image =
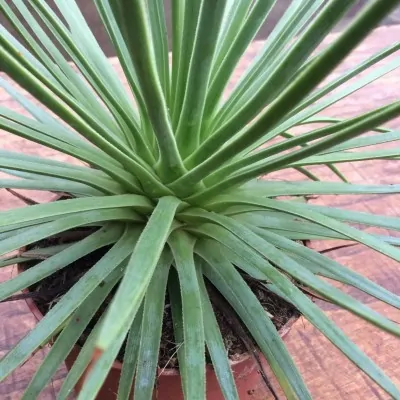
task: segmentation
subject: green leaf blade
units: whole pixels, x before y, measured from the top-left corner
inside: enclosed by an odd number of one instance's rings
[[[161,336],[161,332],[164,314],[164,306],[166,287],[172,258],[168,254],[157,267],[148,288],[144,303],[140,341],[138,353],[135,381],[134,397],[138,400],[151,400],[155,384],[159,353]]]
[[[134,249],[126,270],[125,274],[111,305],[110,309],[99,336],[97,345],[100,351],[105,351],[112,343],[115,338],[120,336],[121,332],[127,332],[125,327],[128,321],[133,318],[139,307],[161,255],[168,237],[176,211],[180,201],[173,197],[163,197],[159,201],[156,207],[143,231],[139,240]]]
[[[201,300],[199,286],[193,254],[193,239],[183,232],[177,231],[172,233],[169,242],[178,274],[181,294],[181,298],[183,322],[183,340],[182,351],[178,354],[180,361],[183,357],[184,361],[179,364],[185,368],[180,368],[185,398],[196,400],[205,400],[206,381],[205,366],[205,340]]]

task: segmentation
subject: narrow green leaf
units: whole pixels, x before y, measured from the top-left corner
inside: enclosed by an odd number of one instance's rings
[[[0,268],[1,268],[17,264],[24,262],[28,262],[29,261],[34,260],[34,258],[25,257],[11,256],[12,257],[8,257],[0,258]],[[0,292],[1,290],[1,283],[0,285]]]
[[[325,240],[334,239],[349,240],[348,237],[333,230],[313,223],[300,218],[288,215],[283,213],[279,213],[272,211],[263,211],[257,210],[241,213],[236,213],[232,215],[233,218],[239,221],[255,227],[259,227],[266,230],[270,230],[285,237],[296,240]],[[376,235],[372,235],[378,239],[394,245],[400,245],[400,238],[390,236]]]
[[[317,46],[343,16],[346,12],[356,1],[351,0],[343,4],[335,1],[327,3],[315,17],[297,41],[293,45],[293,46],[285,51],[283,59],[273,65],[272,71],[260,82],[258,86],[252,87],[251,98],[238,109],[229,120],[217,130],[220,132],[227,130],[231,130],[234,125],[237,131],[242,128],[258,114],[266,105],[270,103],[278,96],[279,92],[285,88]],[[218,136],[222,133],[216,133]]]
[[[51,110],[61,117],[66,121],[79,132],[86,131],[91,131],[89,125],[92,125],[101,132],[112,142],[116,145],[118,142],[109,129],[102,125],[100,121],[90,114],[89,110],[79,103],[62,87],[39,69],[35,69],[29,68],[27,62],[19,51],[17,46],[6,40],[0,35],[0,52],[3,56],[3,62],[2,67],[15,81],[20,83],[22,87],[27,89],[44,104]],[[93,137],[101,138],[93,131]],[[74,112],[68,109],[67,105],[72,108]],[[79,119],[78,115],[82,116],[82,120]]]
[[[303,28],[310,18],[316,12],[323,2],[322,0],[293,0],[287,7],[285,12],[266,39],[262,49],[239,79],[228,99],[221,107],[224,112],[218,113],[217,120],[221,123],[226,122],[226,118],[230,117],[254,95],[259,89],[277,65],[287,54],[288,47],[299,31]]]
[[[301,167],[295,167],[294,169],[300,173],[313,181],[320,181],[320,179],[315,175],[306,169]]]
[[[27,119],[31,128],[34,128],[38,123],[42,127],[46,127],[46,135],[55,137],[54,132],[57,132],[57,139],[70,144],[77,148],[91,148],[92,146],[75,132],[69,129],[44,109],[35,104],[13,87],[10,82],[5,79],[0,77],[0,86],[18,103],[31,115],[36,119],[27,118],[16,112],[4,107],[0,108],[3,116],[8,116],[8,118],[15,120],[17,115],[20,121]]]
[[[95,223],[101,223],[98,225],[103,225],[104,222],[113,221],[137,221],[137,216],[135,212],[119,209],[108,209],[110,210],[96,211],[91,211],[80,213],[76,213],[75,215],[58,219],[54,221],[41,224],[38,226],[34,226],[29,228],[25,231],[18,235],[13,235],[5,239],[0,242],[0,255],[3,255],[27,245],[38,241],[67,230]]]
[[[113,135],[132,145],[130,135],[138,136],[137,131],[138,127],[135,116],[135,111],[117,75],[111,66],[93,35],[74,0],[66,2],[62,0],[55,0],[56,5],[62,14],[68,25],[68,29],[45,1],[35,0],[31,4],[37,14],[52,32],[56,39],[74,61],[86,79],[91,85],[104,104],[107,106],[118,123],[114,123],[112,118],[105,124],[109,126],[111,122]],[[127,138],[125,134],[129,129],[130,133]]]
[[[239,234],[242,239],[246,238],[247,243],[253,247],[263,255],[280,267],[284,271],[289,274],[295,279],[301,281],[305,285],[331,301],[352,312],[382,329],[387,331],[397,336],[400,336],[400,329],[398,324],[394,323],[373,310],[337,289],[323,280],[319,279],[299,264],[284,253],[270,245],[270,238],[279,242],[281,246],[284,244],[292,248],[296,248],[296,244],[289,240],[267,231],[257,231],[257,233],[262,233],[262,237],[268,240],[268,242],[259,239],[258,235],[252,235],[247,229],[243,229],[236,223],[228,223],[228,218],[226,226],[235,234]]]
[[[249,1],[245,0],[237,3],[235,16],[240,21],[233,21],[230,23],[228,35],[225,39],[224,46],[216,56],[212,73],[212,78],[208,91],[207,101],[208,113],[207,118],[220,99],[227,84],[236,66],[251,42],[265,21],[271,10],[276,2],[276,0],[259,0],[254,2],[245,19],[242,22],[242,12],[249,7]],[[228,36],[230,40],[229,44],[226,41]]]
[[[200,8],[205,0],[196,0],[189,2],[178,0],[172,0],[172,13],[173,45],[173,50],[172,54],[173,58],[172,76],[171,111],[173,129],[176,130],[180,119],[180,115],[184,102],[184,98],[188,81],[188,76],[191,58],[194,47],[195,37],[199,20]]]
[[[362,147],[372,146],[380,144],[387,143],[395,141],[400,140],[400,131],[389,131],[389,132],[371,135],[372,136],[364,136],[357,138],[352,139],[331,148],[323,154],[329,153],[359,148]]]
[[[218,252],[218,246],[211,246],[208,242],[206,246],[199,246],[196,250],[205,261],[203,268],[206,275],[233,307],[247,327],[265,356],[269,364],[284,392],[288,399],[311,399],[310,394],[305,385],[296,367],[275,327],[258,300],[233,265]]]
[[[57,399],[60,400],[68,400],[70,396],[74,394],[74,388],[79,379],[83,374],[90,363],[93,350],[95,346],[95,341],[97,337],[102,324],[104,320],[104,313],[89,334],[85,342],[72,366],[62,385],[59,393]]]
[[[19,171],[11,169],[4,168],[0,168],[0,171],[8,175],[14,176],[20,178],[30,180],[39,180],[43,178],[41,175],[33,173]]]
[[[346,194],[377,194],[400,193],[400,184],[384,185],[366,185],[331,182],[318,182],[298,181],[294,182],[276,181],[270,181],[259,179],[250,182],[239,189],[239,191],[253,196],[270,197],[287,196],[310,195],[319,194],[324,195],[333,194],[337,195]]]
[[[111,100],[115,110],[123,115],[125,121],[132,131],[138,128],[136,118],[136,112],[132,103],[122,83],[108,59],[103,52],[101,48],[88,25],[75,0],[54,0],[57,6],[68,25],[68,31],[62,29],[60,20],[57,21],[55,14],[51,14],[49,6],[42,0],[35,0],[43,14],[51,21],[53,26],[59,28],[59,33],[71,49],[70,53],[75,55],[87,69],[89,73],[86,75],[96,79],[96,83],[101,87],[105,96]]]
[[[170,87],[169,86],[169,65],[168,44],[168,40],[165,15],[164,4],[164,0],[157,0],[148,3],[148,10],[152,35],[152,40],[158,73],[163,89],[165,98],[168,99]]]
[[[126,325],[130,326],[144,296],[166,243],[175,215],[178,206],[180,202],[177,198],[171,197],[163,197],[159,201],[148,221],[134,249],[131,257],[128,263],[124,277],[113,300],[98,339],[97,346],[102,351],[106,350],[111,345],[115,338],[119,337],[123,332],[127,333],[126,329]]]
[[[116,194],[120,192],[119,185],[106,178],[99,177],[94,174],[90,175],[89,168],[87,172],[78,171],[64,167],[52,166],[47,165],[44,163],[28,161],[0,156],[0,168],[9,169],[26,172],[32,172],[43,176],[47,176],[64,179],[84,184],[89,186],[106,194]]]
[[[77,243],[77,241],[75,242],[63,243],[61,244],[50,246],[39,248],[35,248],[35,247],[29,250],[21,252],[20,256],[26,258],[31,257],[40,260],[44,260],[66,249],[76,243]]]
[[[293,135],[286,133],[280,134],[287,140],[273,144],[264,149],[260,149],[249,156],[237,160],[226,167],[219,170],[214,179],[208,178],[206,182],[210,182],[215,183],[216,180],[224,174],[226,175],[236,171],[243,167],[252,166],[258,161],[264,161],[268,162],[268,157],[281,155],[285,151],[293,148],[299,145],[303,148],[315,144],[315,140],[321,139],[328,136],[332,138],[335,134],[339,134],[345,130],[360,134],[370,130],[376,129],[376,125],[380,124],[385,113],[390,112],[391,106],[389,105],[371,111],[346,120],[342,120],[324,127],[316,129],[300,135]]]
[[[282,213],[277,213],[273,211],[253,211],[255,212],[242,213],[234,215],[233,218],[240,222],[267,230],[269,229],[289,232],[294,232],[317,236],[344,239],[344,240],[348,239],[347,237],[327,228],[305,220],[303,219]]]
[[[295,165],[309,166],[307,165],[318,165],[322,163],[333,163],[356,162],[368,160],[393,159],[398,159],[400,156],[400,147],[396,148],[366,151],[360,152],[338,152],[326,154],[319,156],[314,156],[308,157],[302,160],[288,165],[292,166]]]
[[[329,240],[334,239],[349,240],[342,235],[329,232],[327,235],[317,234],[312,234],[305,232],[289,230],[272,229],[271,231],[277,234],[292,240],[310,241],[313,240]],[[389,236],[373,235],[378,239],[395,246],[400,246],[400,238]]]
[[[0,379],[4,379],[8,375],[23,362],[45,341],[50,339],[57,331],[60,327],[94,290],[104,281],[114,280],[120,277],[123,272],[121,265],[128,256],[132,250],[132,245],[135,243],[134,236],[135,229],[128,228],[122,238],[79,280],[43,318],[32,331],[25,336],[0,362]]]
[[[162,327],[164,312],[165,294],[169,271],[172,260],[172,256],[168,255],[161,258],[148,287],[147,293],[144,300],[144,307],[137,363],[135,381],[134,398],[137,400],[152,400],[155,383],[159,354]]]
[[[86,377],[82,388],[78,395],[78,399],[92,400],[96,399],[98,392],[101,388],[122,346],[129,328],[134,328],[134,332],[136,331],[136,327],[141,325],[142,308],[140,307],[138,312],[132,319],[132,325],[129,325],[125,332],[116,338],[108,349],[102,353],[93,360],[93,352],[92,355],[92,365],[87,377]],[[92,347],[92,353],[96,348]]]
[[[171,189],[178,188],[186,189],[192,185],[197,183],[240,151],[251,145],[267,131],[275,127],[287,114],[291,108],[298,104],[354,49],[367,35],[375,25],[397,5],[397,0],[379,0],[370,4],[326,50],[305,68],[269,106],[256,120],[243,130],[239,137],[225,144],[231,138],[232,130],[237,131],[237,126],[223,127],[211,137],[209,141],[204,143],[198,150],[203,156],[199,161],[206,160],[182,177],[169,186]],[[338,2],[330,2],[331,6],[338,6]],[[216,151],[221,145],[226,145]],[[328,5],[325,11],[329,10]],[[210,153],[204,150],[209,149]]]
[[[171,268],[169,277],[168,282],[168,294],[170,301],[173,326],[175,350],[175,355],[176,353],[178,358],[179,364],[179,369],[183,371],[187,370],[186,364],[187,360],[185,356],[184,343],[184,330],[182,302],[180,285],[179,278],[178,274],[175,268]],[[181,378],[181,388],[183,392],[185,399],[186,391],[186,386]],[[167,364],[164,368],[168,368]]]
[[[149,166],[144,163],[143,160],[130,150],[104,126],[93,118],[93,114],[89,113],[77,104],[75,100],[68,95],[64,91],[60,91],[48,81],[45,85],[31,72],[26,69],[21,63],[21,56],[16,50],[11,48],[9,43],[5,43],[6,47],[0,46],[0,53],[3,57],[3,69],[19,84],[37,98],[40,98],[41,102],[70,125],[86,138],[108,154],[117,160],[129,170],[134,172],[138,178],[150,187],[150,193],[170,193],[159,181],[155,176]]]
[[[197,278],[196,267],[193,256],[193,247],[194,243],[193,238],[181,231],[176,231],[171,234],[168,243],[171,248],[179,278],[183,317],[183,342],[181,356],[185,360],[183,366],[180,371],[186,399],[201,400],[205,400],[205,390],[206,386],[205,373],[205,339],[202,308],[199,285]]]
[[[226,0],[219,0],[217,3],[209,0],[202,0],[198,15],[198,19],[195,38],[193,45],[185,87],[185,92],[181,109],[178,123],[175,134],[181,154],[185,157],[190,154],[198,147],[201,137],[201,132],[204,115],[206,100],[209,94],[208,87],[211,74],[212,63],[216,47],[217,40],[226,4]]]
[[[139,211],[144,212],[149,212],[152,208],[151,204],[146,197],[135,195],[106,196],[76,199],[69,199],[61,201],[35,205],[8,211],[4,211],[0,213],[1,218],[0,227],[7,227],[7,225],[23,223],[27,226],[32,222],[39,222],[43,218],[49,217],[64,216],[70,213],[99,210],[110,208],[117,208],[133,207]]]
[[[29,61],[34,65],[38,67],[46,74],[53,77],[58,83],[83,105],[97,114],[101,121],[111,129],[119,130],[118,126],[96,97],[93,91],[75,71],[72,66],[66,59],[31,13],[30,9],[26,6],[22,0],[15,0],[13,3],[26,23],[35,34],[35,38],[33,38],[9,6],[2,0],[0,6],[12,25],[23,39],[26,45],[33,55],[29,55]],[[21,45],[21,50],[26,54],[27,52]],[[46,112],[43,110],[40,114],[43,116]],[[54,119],[51,123],[58,124]],[[69,132],[70,136],[74,135],[73,132]],[[53,119],[49,116],[44,119]]]
[[[302,110],[311,105],[348,81],[359,74],[400,49],[400,43],[395,43],[380,51],[367,59],[361,63],[357,64],[356,66],[337,78],[331,81],[320,89],[317,90],[307,97],[298,107],[294,109],[291,115],[295,115]]]
[[[101,286],[98,286],[76,310],[71,316],[70,320],[52,345],[49,352],[41,364],[25,391],[21,400],[27,400],[37,398],[55,373],[60,365],[66,358],[101,305],[117,282],[115,278]]]
[[[36,190],[58,192],[65,192],[70,193],[78,197],[81,196],[100,196],[103,194],[101,192],[88,186],[76,182],[72,182],[60,179],[54,178],[48,178],[41,180],[15,179],[0,179],[0,188],[22,189],[27,190]]]
[[[306,210],[314,211],[327,216],[328,217],[342,221],[354,222],[366,225],[375,226],[396,230],[400,230],[400,218],[397,217],[356,211],[336,208],[311,204],[307,204]],[[299,204],[298,206],[302,208],[303,206]]]
[[[152,130],[148,128],[148,115],[136,72],[131,60],[127,46],[123,38],[119,27],[113,13],[109,0],[95,0],[95,4],[116,51],[119,61],[127,79],[128,83],[137,103],[140,112],[141,124],[141,134],[136,139],[136,143],[138,151],[146,161],[152,164],[155,162],[154,154],[150,153],[152,149],[148,147],[154,147],[154,136]]]
[[[227,53],[244,22],[252,4],[251,0],[236,1],[234,0],[227,0],[223,19],[221,22],[221,27],[217,42],[216,55],[213,64],[213,68],[212,77],[214,77],[215,73],[219,68],[223,59]]]
[[[30,155],[19,152],[17,152],[6,150],[0,150],[0,158],[9,158],[14,160],[30,162],[44,165],[49,166],[56,168],[66,168],[67,164],[69,170],[81,172],[86,173],[92,172],[94,176],[102,177],[106,177],[100,171],[96,170],[92,171],[88,167],[81,165],[69,164],[64,162],[51,159],[47,159],[43,157],[34,155]]]
[[[394,70],[400,66],[400,58],[396,58],[384,65],[378,68],[376,68],[364,76],[334,93],[313,105],[284,120],[275,128],[271,130],[265,130],[265,133],[260,140],[256,141],[248,150],[253,150],[259,147],[264,143],[281,134],[293,127],[304,123],[315,122],[312,120],[308,120],[318,113],[339,101],[349,96],[353,93]],[[324,118],[319,122],[334,122],[330,119]]]
[[[166,101],[157,71],[156,61],[152,44],[152,35],[147,14],[146,6],[147,2],[143,0],[132,2],[124,0],[119,0],[112,3],[112,7],[116,18],[120,25],[121,31],[126,42],[140,83],[149,118],[155,134],[160,152],[160,159],[156,167],[158,173],[166,182],[171,181],[182,175],[185,171],[182,160],[175,141]],[[137,36],[141,37],[140,41],[135,40]]]
[[[6,230],[0,234],[0,241],[11,237],[14,236],[18,235],[27,231],[31,228],[29,227],[25,227],[19,228],[19,225],[12,225],[14,226],[9,226],[9,229]],[[44,221],[47,222],[48,222],[48,220]]]
[[[359,316],[365,320],[370,322],[382,329],[395,335],[400,337],[400,326],[384,317],[378,313],[337,289],[325,281],[320,279],[308,270],[304,268],[289,256],[272,245],[269,241],[270,237],[289,246],[292,242],[271,232],[264,230],[257,230],[257,233],[262,232],[262,238],[238,222],[228,217],[208,214],[208,216],[204,212],[200,214],[210,222],[215,222],[229,230],[238,237],[283,271],[324,297]],[[267,237],[267,240],[262,239]]]
[[[229,360],[223,340],[205,284],[203,279],[201,267],[198,266],[198,260],[196,260],[197,272],[197,277],[201,294],[203,312],[202,310],[206,345],[212,361],[213,367],[217,377],[220,387],[225,399],[230,400],[239,400],[235,383]]]
[[[312,211],[300,204],[294,204],[293,202],[283,201],[279,201],[267,199],[254,198],[245,196],[236,197],[235,199],[236,204],[240,202],[243,204],[249,204],[261,206],[270,209],[284,212],[313,222],[319,225],[324,226],[348,237],[394,259],[395,260],[400,261],[400,250],[380,240],[365,232],[359,230],[320,213],[321,212]],[[233,200],[226,199],[223,204],[228,204]]]
[[[143,312],[142,306],[137,313],[131,326],[129,332],[126,343],[125,349],[118,389],[118,400],[129,400],[129,398],[133,384],[136,370],[139,349],[140,341],[140,336]],[[94,348],[94,342],[93,344],[92,352]]]
[[[300,38],[296,41],[292,47],[283,52],[283,57],[275,63],[270,64],[269,60],[264,60],[264,64],[271,65],[268,75],[262,77],[256,86],[252,87],[250,93],[251,98],[246,103],[243,102],[244,95],[237,97],[244,103],[242,107],[228,119],[225,124],[220,121],[225,117],[224,112],[224,108],[217,114],[215,124],[217,128],[215,132],[209,138],[196,152],[191,158],[197,162],[193,164],[188,161],[185,164],[192,167],[208,158],[217,149],[221,147],[225,142],[231,138],[232,131],[238,132],[262,110],[268,105],[277,104],[278,100],[282,95],[278,96],[279,94],[288,84],[302,64],[344,14],[351,6],[354,1],[347,2],[345,6],[334,1],[326,4],[322,10],[312,22]],[[274,114],[263,111],[260,115],[269,115],[266,119],[268,122],[272,122]],[[257,122],[253,122],[245,131],[257,126]],[[295,80],[300,82],[300,79]]]
[[[267,240],[275,246],[289,252],[291,257],[303,267],[310,270],[312,273],[324,276],[357,288],[374,297],[387,303],[397,308],[400,308],[400,297],[392,293],[361,275],[342,265],[328,257],[326,257],[318,252],[312,250],[305,246],[270,232],[255,228],[254,231],[260,236]],[[295,259],[292,254],[298,256]]]
[[[0,114],[5,118],[0,118],[0,128],[19,136],[71,156],[91,165],[92,167],[91,171],[98,175],[99,173],[94,166],[108,175],[124,185],[131,190],[138,190],[136,179],[130,174],[125,171],[112,159],[108,155],[91,145],[86,149],[87,146],[77,147],[58,139],[57,134],[61,131],[57,130],[56,136],[48,126],[37,122],[29,118],[24,117],[4,108],[0,108]],[[84,168],[70,164],[71,169],[82,169]]]
[[[259,272],[255,277],[259,279],[271,281],[274,286],[269,286],[271,290],[291,303],[314,325],[337,347],[353,362],[387,392],[395,398],[400,397],[400,393],[391,380],[386,376],[382,370],[378,367],[353,343],[352,343],[336,325],[330,321],[324,313],[288,279],[256,252],[245,245],[240,239],[224,230],[219,231],[217,225],[211,225],[208,229],[199,230],[204,234],[221,242],[229,248],[231,252],[227,252],[228,258],[230,254],[235,254],[240,268],[248,271],[248,266],[257,268]]]
[[[278,154],[278,147],[281,150],[291,148],[301,137],[288,140],[278,145],[273,149],[262,150],[254,155],[249,157],[243,162],[239,161],[236,165],[247,164],[248,166],[218,185],[218,190],[215,186],[202,194],[194,197],[195,201],[204,199],[212,193],[247,181],[260,175],[291,166],[302,165],[300,161],[306,159],[307,157],[327,149],[359,135],[396,117],[400,114],[400,102],[396,102],[348,121],[343,122],[343,129],[340,130],[341,124],[311,132],[303,136],[313,136],[324,131],[324,136],[339,127],[339,130],[331,135],[307,146],[289,153]],[[273,154],[276,150],[278,155],[261,160],[270,150]],[[320,159],[320,163],[330,163],[329,157],[325,155],[325,158]],[[396,155],[396,151],[390,153]],[[262,160],[257,163],[253,161]],[[218,171],[216,175],[222,173]]]
[[[97,395],[111,368],[122,346],[126,336],[126,334],[120,334],[112,343],[100,356],[96,361],[85,380],[82,388],[78,395],[77,400],[95,400]]]
[[[50,275],[98,249],[116,242],[120,237],[122,233],[122,226],[116,225],[111,225],[101,228],[96,232],[83,239],[64,250],[28,269],[11,279],[4,282],[0,283],[0,300],[3,300],[20,290],[24,289],[45,278]],[[22,258],[23,263],[29,260],[25,258]]]

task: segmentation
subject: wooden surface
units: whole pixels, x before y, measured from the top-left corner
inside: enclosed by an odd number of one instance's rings
[[[385,394],[367,377],[358,371],[353,365],[304,319],[300,319],[287,337],[287,345],[316,400],[344,399],[349,400],[388,400],[389,396]],[[400,386],[400,348],[398,339],[384,333],[346,312],[325,303],[320,304],[330,318],[336,323]],[[331,257],[372,279],[386,288],[400,295],[400,273],[399,264],[361,246],[357,246],[330,253]],[[352,116],[398,99],[400,92],[400,73],[395,71],[356,93],[352,97],[340,102],[326,111],[324,115],[343,117]],[[0,303],[0,357],[4,355],[20,338],[34,326],[35,320],[28,310],[24,302]],[[400,195],[367,195],[363,196],[325,196],[311,200],[318,204],[326,204],[364,211],[400,216]],[[388,161],[364,162],[352,165],[341,165],[340,169],[353,183],[399,183],[399,163]],[[332,74],[332,78],[396,40],[400,40],[400,25],[376,29],[339,68]],[[17,400],[28,383],[38,363],[43,358],[43,351],[37,354],[16,372],[0,384],[0,400]],[[0,131],[0,148],[21,151],[31,154],[38,154],[63,160],[66,157]],[[400,312],[352,288],[342,288],[347,292],[393,320],[400,322]],[[54,399],[66,371],[61,368],[40,398],[44,400]],[[0,211],[24,205],[3,190],[0,194]],[[242,61],[235,77],[236,79],[262,46],[262,42],[255,42]],[[10,99],[6,93],[0,91],[0,105],[20,109],[18,105]],[[0,281],[8,280],[13,273],[13,268],[2,268],[0,272]],[[316,242],[311,245],[317,249],[324,249],[337,243],[335,242]],[[270,178],[300,179],[296,174],[287,172]],[[327,170],[320,169],[313,171],[326,179],[334,179]],[[400,128],[400,119],[389,123],[390,127]],[[35,193],[35,198],[41,201],[48,199],[46,195]],[[332,35],[326,42],[332,41],[336,35]],[[367,231],[378,231],[368,227]]]

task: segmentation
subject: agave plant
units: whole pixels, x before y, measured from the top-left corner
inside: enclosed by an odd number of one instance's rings
[[[127,342],[118,398],[127,399],[133,386],[135,399],[150,399],[155,384],[165,296],[169,293],[176,337],[183,343],[178,354],[184,397],[193,400],[205,398],[205,351],[207,347],[225,399],[238,399],[228,359],[207,288],[210,284],[231,304],[269,364],[287,398],[312,398],[279,334],[243,276],[244,272],[290,303],[333,344],[392,397],[400,400],[400,390],[305,294],[302,287],[394,335],[400,336],[400,326],[329,283],[324,277],[353,286],[390,305],[400,308],[400,298],[345,266],[297,242],[301,239],[342,239],[360,243],[400,262],[399,238],[369,234],[352,226],[352,222],[400,231],[400,219],[309,204],[292,198],[315,194],[399,193],[400,185],[362,185],[348,183],[336,167],[337,163],[374,159],[399,159],[400,148],[380,149],[364,147],[400,139],[400,133],[381,126],[400,114],[400,100],[350,119],[332,119],[319,115],[324,109],[399,66],[399,57],[371,72],[364,71],[400,48],[398,41],[328,83],[322,83],[330,73],[400,1],[396,0],[372,0],[330,45],[318,51],[321,42],[357,1],[293,0],[260,51],[227,97],[224,92],[240,59],[273,8],[274,0],[172,0],[172,39],[167,34],[163,0],[93,0],[114,47],[125,77],[121,80],[93,36],[75,0],[54,0],[60,13],[55,13],[44,0],[0,0],[1,11],[18,34],[18,39],[1,26],[0,47],[0,69],[39,102],[33,102],[3,77],[0,84],[27,111],[23,114],[0,107],[0,129],[73,157],[82,163],[70,163],[3,150],[0,155],[0,168],[10,176],[0,180],[0,187],[69,193],[70,199],[10,210],[0,213],[0,267],[17,263],[21,258],[7,254],[32,243],[78,227],[98,227],[89,235],[68,245],[45,249],[49,257],[17,276],[0,284],[0,299],[6,299],[98,249],[111,246],[104,256],[76,283],[33,329],[0,361],[0,380],[5,378],[41,346],[56,338],[25,393],[24,400],[37,398],[109,294],[115,295],[92,331],[58,396],[65,400],[82,374],[87,374],[79,399],[94,399],[123,343]],[[312,165],[325,165],[337,176],[338,182],[322,182],[307,169]],[[301,181],[269,180],[270,172],[295,169],[306,177]],[[294,135],[292,128],[306,124],[307,132]]]

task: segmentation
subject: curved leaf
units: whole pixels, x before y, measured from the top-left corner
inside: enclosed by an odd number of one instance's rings
[[[130,326],[144,296],[156,268],[170,232],[175,213],[180,202],[177,198],[171,197],[163,197],[159,201],[141,234],[139,239],[134,247],[121,283],[110,305],[110,309],[105,320],[97,342],[98,350],[105,351],[113,342],[118,337],[126,335],[127,331],[126,325]]]
[[[311,396],[307,389],[284,344],[272,322],[259,302],[246,283],[230,262],[220,255],[218,251],[218,246],[208,246],[198,247],[199,255],[207,261],[203,266],[205,274],[230,303],[245,323],[263,352],[288,399],[311,399]]]

